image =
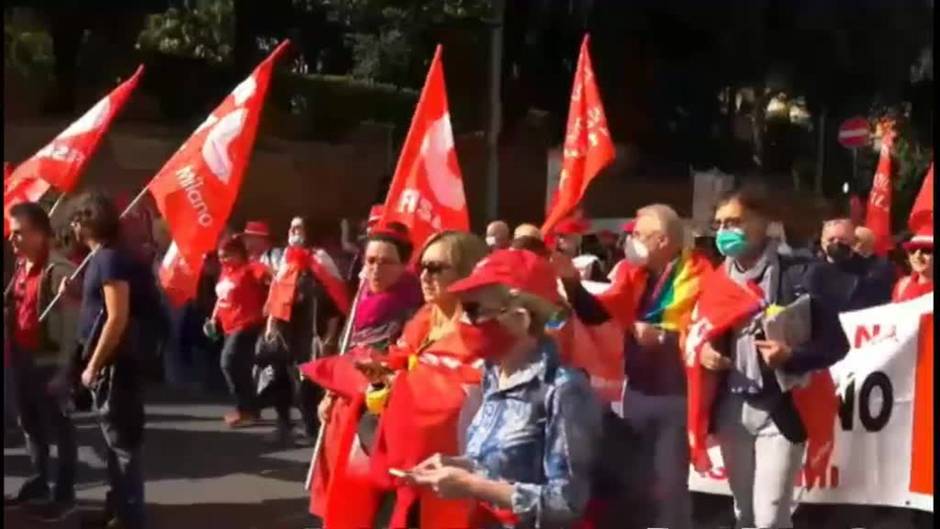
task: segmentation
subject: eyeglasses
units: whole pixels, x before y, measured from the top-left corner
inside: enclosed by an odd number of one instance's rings
[[[484,309],[479,302],[464,302],[462,305],[465,317],[470,324],[475,326],[485,321],[490,320],[509,310],[504,308],[500,309]]]
[[[430,275],[438,275],[452,267],[449,264],[441,262],[429,261],[423,262],[419,265],[420,272],[426,272]]]

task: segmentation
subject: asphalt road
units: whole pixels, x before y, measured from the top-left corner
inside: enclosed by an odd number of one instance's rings
[[[265,411],[265,424],[251,429],[229,430],[220,419],[230,408],[224,396],[208,396],[203,392],[164,388],[151,389],[147,398],[148,425],[144,448],[146,494],[150,529],[303,529],[319,527],[314,518],[307,514],[308,497],[303,487],[312,447],[285,449],[266,444],[264,436],[273,429],[274,411]],[[4,510],[4,527],[8,529],[77,528],[80,515],[102,509],[107,486],[101,436],[94,419],[85,413],[75,417],[79,435],[79,460],[77,490],[79,510],[74,516],[58,524],[44,524],[31,520],[18,510]],[[932,526],[932,516],[914,523],[910,511],[866,507],[801,505],[795,516],[796,529],[846,529],[862,527],[870,529],[919,529]],[[719,529],[733,526],[730,497],[694,494],[695,529]],[[29,472],[29,463],[24,447],[20,443],[4,448],[4,493],[15,493]]]
[[[273,428],[273,410],[264,413],[265,424],[250,429],[229,430],[220,419],[230,408],[221,397],[212,398],[190,392],[161,388],[149,391],[147,410],[148,420],[144,451],[144,462],[149,522],[150,529],[299,529],[317,527],[307,511],[308,496],[303,487],[312,447],[285,449],[266,444],[264,438]],[[79,461],[77,487],[80,513],[58,524],[43,524],[32,520],[16,509],[4,509],[4,525],[7,529],[62,528],[77,528],[81,512],[91,512],[102,509],[106,489],[106,469],[100,432],[91,416],[82,413],[76,417],[79,441]],[[4,450],[4,493],[15,493],[29,472],[29,461],[21,442]]]

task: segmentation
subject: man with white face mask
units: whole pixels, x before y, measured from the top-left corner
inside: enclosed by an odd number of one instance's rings
[[[625,490],[628,498],[618,503],[629,509],[629,517],[637,527],[665,527],[680,529],[691,527],[691,500],[687,484],[689,461],[686,422],[686,381],[678,336],[684,331],[698,296],[698,278],[712,267],[705,258],[683,247],[683,224],[675,211],[667,205],[656,204],[639,209],[632,234],[625,243],[625,261],[619,266],[611,288],[599,296],[590,295],[572,274],[563,257],[556,255],[559,275],[563,278],[568,299],[578,317],[587,325],[595,325],[612,319],[629,325],[624,351],[626,382],[623,398],[623,417],[636,436],[625,449],[631,455],[630,467],[623,470],[626,477]]]

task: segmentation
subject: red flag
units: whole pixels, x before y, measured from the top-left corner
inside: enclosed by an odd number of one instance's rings
[[[51,187],[47,181],[37,177],[30,173],[14,171],[7,173],[10,168],[10,164],[5,164],[4,193],[3,205],[4,211],[4,237],[9,237],[9,213],[11,208],[17,204],[24,202],[37,202]]]
[[[173,241],[164,256],[159,269],[159,279],[170,301],[175,307],[179,308],[187,301],[195,297],[202,266],[202,260],[197,261],[195,268],[189,266],[180,254],[177,244]]]
[[[75,188],[80,176],[108,128],[111,122],[124,105],[136,86],[143,71],[143,66],[139,66],[135,73],[127,80],[118,86],[31,158],[24,162],[16,168],[14,175],[28,174],[32,176],[42,178],[63,193],[71,192]]]
[[[876,235],[875,252],[880,255],[886,255],[892,246],[891,229],[891,206],[892,192],[891,173],[892,169],[891,160],[891,151],[895,135],[891,129],[885,128],[882,138],[880,157],[869,196],[865,224]]]
[[[397,221],[407,226],[415,248],[420,248],[431,234],[444,230],[469,230],[469,217],[461,173],[457,158],[451,125],[441,55],[442,48],[438,44],[408,134],[405,140],[395,173],[385,203],[381,224]]]
[[[239,191],[252,149],[274,62],[283,52],[290,42],[285,40],[217,107],[161,169],[149,184],[149,189],[161,213],[166,220],[180,256],[193,271],[199,271],[205,254],[212,250],[225,225]]]
[[[913,205],[908,224],[911,230],[916,233],[921,226],[933,224],[933,163],[931,163],[922,185],[921,189]]]
[[[762,304],[762,298],[753,289],[745,288],[731,280],[722,269],[718,268],[709,274],[702,284],[700,297],[693,314],[693,322],[687,335],[685,353],[686,353],[689,445],[692,464],[697,471],[704,472],[712,467],[707,451],[707,441],[711,409],[718,387],[718,376],[700,365],[700,355],[702,346],[758,312]]]
[[[557,195],[553,197],[550,211],[541,229],[543,235],[550,233],[555,224],[568,215],[582,199],[589,185],[602,169],[615,158],[615,150],[608,129],[601,99],[596,84],[588,50],[589,36],[585,35],[581,47],[570,103],[566,136],[563,148],[562,170]]]

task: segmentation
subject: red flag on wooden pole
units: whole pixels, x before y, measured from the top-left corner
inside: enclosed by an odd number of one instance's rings
[[[286,39],[217,107],[161,169],[148,186],[160,212],[166,220],[173,239],[174,253],[164,260],[160,276],[164,286],[176,301],[188,299],[195,295],[193,276],[198,277],[205,254],[213,249],[225,225],[238,194],[252,150],[262,109],[273,68],[273,64],[290,43]],[[174,277],[180,282],[171,282]]]
[[[869,197],[866,215],[865,224],[875,235],[875,252],[879,255],[886,255],[892,246],[891,217],[892,184],[891,177],[892,172],[891,151],[895,136],[894,131],[886,127],[882,137],[882,142],[880,156]]]
[[[469,230],[469,217],[461,172],[458,162],[450,119],[443,68],[441,59],[442,47],[438,44],[409,130],[405,140],[385,203],[380,223],[399,222],[408,226],[414,248],[420,248],[432,234],[445,230]]]
[[[571,96],[566,136],[564,143],[561,176],[558,189],[552,200],[551,208],[541,229],[543,236],[549,234],[557,223],[569,215],[582,199],[589,185],[602,169],[615,158],[615,150],[608,129],[602,102],[595,80],[589,52],[589,36],[585,35],[582,43]]]

